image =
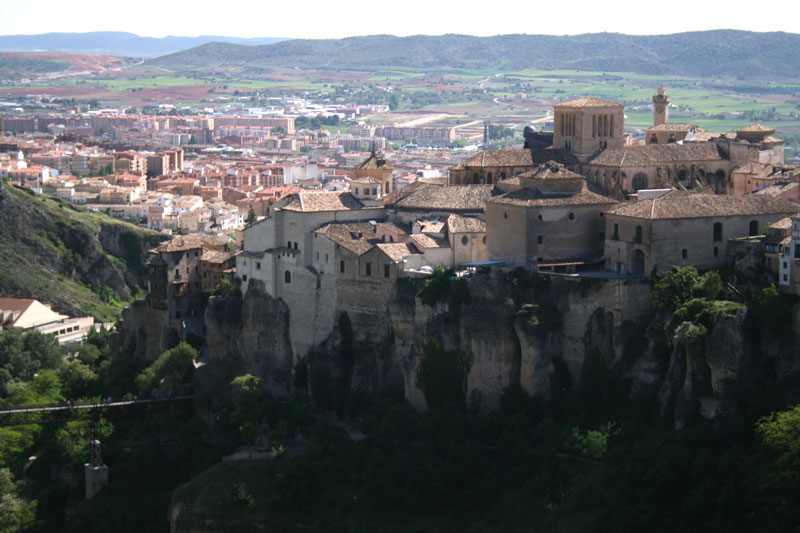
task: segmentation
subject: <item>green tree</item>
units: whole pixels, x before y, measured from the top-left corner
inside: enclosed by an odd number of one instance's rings
[[[183,342],[175,347],[162,353],[154,362],[136,377],[136,385],[141,394],[147,394],[155,392],[163,395],[170,393],[182,394],[191,392],[192,384],[192,376],[194,368],[194,361],[197,356],[197,351],[187,343]]]
[[[250,205],[248,212],[248,214],[245,220],[246,227],[250,227],[251,226],[257,222],[257,218],[256,214],[252,205]]]
[[[700,277],[695,267],[683,267],[675,266],[668,272],[660,277],[654,284],[652,295],[653,303],[656,309],[671,312],[693,297],[694,289],[699,285]]]

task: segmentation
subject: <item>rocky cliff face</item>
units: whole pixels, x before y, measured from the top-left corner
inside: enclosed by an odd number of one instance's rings
[[[290,389],[294,359],[289,334],[289,310],[283,302],[272,297],[265,291],[263,283],[251,280],[246,296],[243,297],[237,285],[225,298],[212,298],[206,309],[205,319],[208,344],[212,360],[231,362],[241,369],[257,376],[270,392],[278,396],[285,396]]]
[[[468,279],[469,302],[455,305],[444,300],[427,305],[416,296],[425,280],[400,284],[384,309],[351,315],[342,310],[326,341],[307,353],[295,353],[290,341],[291,312],[281,301],[273,299],[260,287],[249,290],[245,299],[235,290],[225,297],[213,300],[206,313],[209,346],[214,360],[238,360],[237,373],[249,372],[260,376],[274,394],[285,394],[290,388],[293,365],[302,359],[308,370],[310,391],[321,405],[341,411],[352,396],[372,398],[382,391],[393,391],[419,409],[427,408],[432,393],[418,375],[434,368],[441,380],[456,379],[461,402],[489,409],[497,407],[504,388],[518,385],[529,394],[549,398],[554,375],[569,387],[579,383],[586,356],[596,353],[615,375],[631,379],[631,394],[658,394],[663,415],[674,417],[675,426],[682,427],[694,417],[710,418],[737,414],[742,402],[741,391],[761,373],[769,371],[783,376],[797,369],[797,334],[781,341],[751,335],[754,326],[744,307],[735,305],[718,316],[710,330],[694,330],[692,323],[671,324],[652,310],[649,281],[632,279],[579,279],[496,269]],[[795,331],[800,332],[800,303],[794,311]],[[374,331],[389,331],[383,338]]]
[[[144,261],[148,249],[155,246],[166,237],[69,204],[29,193],[11,186],[0,188],[0,295],[11,297],[36,298],[52,305],[55,310],[76,316],[92,314],[102,319],[110,319],[101,312],[104,302],[101,296],[104,287],[111,287],[113,296],[121,300],[129,300],[134,288],[141,283],[146,272]]]
[[[530,394],[547,396],[555,363],[567,369],[572,383],[578,383],[584,359],[588,350],[597,350],[618,372],[640,379],[639,389],[653,390],[659,384],[653,370],[667,366],[664,361],[652,361],[638,369],[625,360],[625,347],[632,342],[642,343],[642,335],[632,335],[649,304],[649,284],[640,280],[601,280],[580,282],[572,278],[548,277],[496,269],[486,274],[477,274],[468,281],[470,303],[455,306],[443,301],[430,306],[414,296],[425,281],[417,279],[415,287],[398,290],[384,309],[376,309],[374,313],[350,316],[342,311],[326,342],[307,353],[294,353],[289,338],[290,309],[264,292],[263,287],[250,288],[244,298],[236,289],[224,298],[212,300],[205,317],[212,360],[240,359],[239,373],[250,372],[262,378],[272,392],[285,394],[291,381],[292,365],[303,357],[308,367],[312,395],[326,398],[325,404],[340,409],[349,394],[372,397],[386,388],[404,396],[414,407],[427,407],[426,392],[417,384],[420,367],[432,346],[444,353],[455,354],[463,399],[489,409],[496,407],[503,389],[517,384]],[[370,336],[373,331],[389,331],[385,338]]]

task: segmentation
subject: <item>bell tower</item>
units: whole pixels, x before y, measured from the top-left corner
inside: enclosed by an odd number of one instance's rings
[[[665,94],[665,87],[661,87],[657,90],[657,94],[652,97],[654,114],[654,126],[659,126],[668,122],[668,109],[670,101],[669,96]]]

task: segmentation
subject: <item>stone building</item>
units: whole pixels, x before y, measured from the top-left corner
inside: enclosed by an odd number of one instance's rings
[[[624,105],[591,97],[585,97],[554,105],[554,147],[565,149],[576,155],[580,159],[587,158],[599,150],[610,149],[620,149],[624,144]]]
[[[510,178],[498,184],[498,188],[507,192],[486,201],[487,259],[491,261],[500,261],[514,265],[535,265],[541,268],[567,264],[571,267],[600,261],[603,249],[604,212],[617,204],[615,200],[590,191],[583,177],[554,162],[549,162],[514,178]]]
[[[411,224],[417,220],[429,216],[440,216],[444,218],[452,214],[464,216],[482,217],[487,199],[493,195],[493,187],[489,185],[441,185],[416,182],[399,190],[385,198],[384,203],[386,218],[393,221]]]
[[[370,156],[365,160],[354,167],[354,173],[351,182],[351,191],[358,199],[375,200],[391,193],[395,190],[393,179],[393,168],[385,158],[377,156],[374,147]]]
[[[569,170],[582,174],[595,188],[619,200],[641,189],[667,187],[721,194],[733,194],[732,171],[752,163],[783,165],[783,141],[774,137],[774,130],[757,124],[729,133],[709,133],[694,125],[668,122],[669,98],[661,87],[653,98],[654,126],[647,130],[645,147],[626,144],[624,133],[624,105],[588,97],[554,105],[553,147],[549,148],[486,151],[475,155],[450,169],[450,179],[453,184],[485,183],[492,184],[504,179],[516,176],[550,160],[562,164]]]
[[[200,263],[205,248],[202,238],[190,236],[181,236],[166,242],[154,249],[150,250],[151,257],[148,261],[150,286],[150,304],[153,308],[166,311],[170,320],[179,322],[200,305],[202,293]]]
[[[658,191],[644,191],[638,200],[625,203],[608,211],[605,217],[605,265],[607,270],[621,273],[646,274],[654,270],[663,272],[675,265],[709,269],[724,266],[729,239],[755,235],[772,223],[797,210],[790,201],[764,196],[723,196],[662,190]]]

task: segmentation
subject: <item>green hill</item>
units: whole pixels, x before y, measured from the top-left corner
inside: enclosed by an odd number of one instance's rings
[[[99,320],[108,321],[116,320],[125,302],[133,297],[147,272],[144,262],[147,249],[164,240],[164,236],[52,198],[34,195],[29,191],[4,184],[0,187],[0,296],[37,299],[52,306],[57,311],[73,315],[92,315]]]
[[[218,66],[253,68],[286,67],[368,70],[384,66],[399,66],[430,69],[565,69],[669,75],[700,76],[795,78],[800,70],[800,35],[780,32],[761,33],[733,30],[715,30],[666,35],[644,36],[604,33],[569,36],[525,35],[505,35],[490,37],[458,35],[400,37],[382,35],[322,40],[292,40],[261,46],[247,46],[216,42],[157,58],[148,62],[154,66],[182,68]]]

